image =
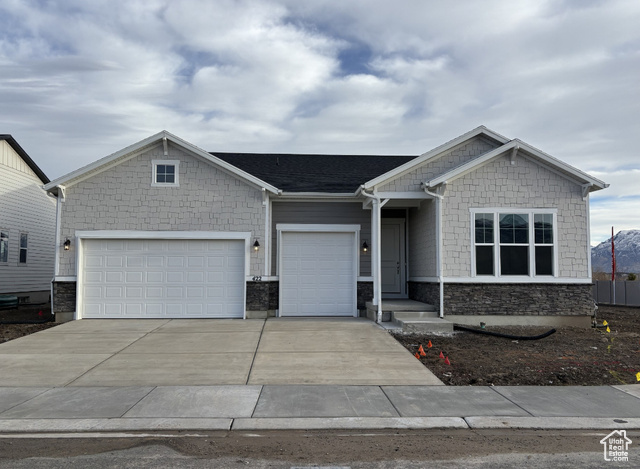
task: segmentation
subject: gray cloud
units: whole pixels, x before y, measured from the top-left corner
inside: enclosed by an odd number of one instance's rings
[[[3,21],[0,44],[0,132],[12,133],[49,176],[53,179],[165,128],[208,150],[420,154],[482,123],[511,138],[517,137],[612,184],[611,188],[593,195],[593,242],[607,236],[606,226],[617,225],[640,229],[640,201],[636,183],[640,164],[635,146],[640,110],[640,34],[637,28],[640,4],[627,1],[463,1],[457,2],[356,0],[345,2],[335,0],[209,1],[204,0],[103,2],[60,0],[56,2],[10,1],[0,4]]]

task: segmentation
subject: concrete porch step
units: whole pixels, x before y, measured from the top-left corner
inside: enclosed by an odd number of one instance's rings
[[[395,311],[395,310],[391,312],[392,320],[421,320],[427,318],[439,318],[439,314],[437,310],[428,311]]]
[[[453,333],[453,323],[438,317],[431,317],[413,318],[405,316],[400,318],[394,315],[393,322],[402,328],[403,332],[422,332],[445,333]]]

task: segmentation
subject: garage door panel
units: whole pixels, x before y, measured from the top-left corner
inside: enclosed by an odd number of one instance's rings
[[[245,268],[245,240],[83,240],[84,258],[82,269],[82,317],[235,317],[243,317],[244,312]]]
[[[126,263],[127,267],[132,267],[130,268],[137,267],[144,267],[144,258],[141,256],[128,256],[126,260]]]
[[[144,273],[141,271],[130,271],[125,273],[125,278],[127,283],[142,283],[144,277]]]
[[[354,232],[282,232],[281,236],[280,295],[280,316],[354,316],[356,312],[355,296],[357,251]]]
[[[164,267],[164,258],[159,256],[151,256],[147,257],[147,267],[151,268],[156,267]]]
[[[128,299],[142,299],[143,297],[143,288],[141,287],[127,287],[125,290],[125,297]]]

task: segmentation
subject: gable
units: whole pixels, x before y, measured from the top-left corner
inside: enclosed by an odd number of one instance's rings
[[[425,161],[420,165],[403,174],[390,179],[389,181],[377,187],[380,192],[400,192],[421,191],[424,182],[462,164],[466,163],[500,146],[498,142],[480,135],[472,138],[450,150],[444,152]]]
[[[507,156],[510,160],[511,165],[516,165],[519,158],[529,159],[533,163],[559,175],[567,181],[581,186],[583,198],[590,192],[606,188],[609,185],[593,177],[519,140],[515,139],[495,149],[470,160],[435,177],[425,181],[426,187],[433,187],[450,182],[473,172],[497,159]]]
[[[275,193],[279,192],[277,188],[236,167],[165,131],[164,131],[130,146],[59,178],[45,185],[44,189],[56,195],[60,186],[69,187],[123,163],[153,148],[162,147],[162,157],[167,157],[169,145],[188,152],[194,157],[200,159],[239,180],[246,184]]]
[[[41,183],[48,183],[49,180],[40,169],[26,153],[10,135],[0,135],[0,165],[14,170],[30,176],[35,180]]]

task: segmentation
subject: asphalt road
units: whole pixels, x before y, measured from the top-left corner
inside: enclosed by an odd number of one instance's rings
[[[0,468],[7,468],[192,468],[282,468],[305,467],[394,468],[450,467],[495,468],[529,467],[536,468],[563,468],[640,467],[640,432],[627,432],[633,442],[629,448],[629,462],[605,462],[600,441],[608,432],[561,431],[471,430],[401,430],[397,431],[321,431],[217,432],[205,433],[191,432],[144,434],[96,434],[6,435],[0,436]]]

